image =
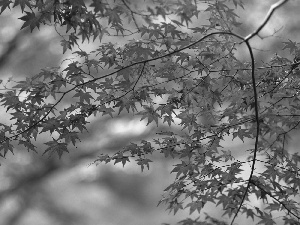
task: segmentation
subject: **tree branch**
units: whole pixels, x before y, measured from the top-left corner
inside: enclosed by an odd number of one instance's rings
[[[288,213],[292,215],[298,219],[300,219],[300,216],[297,215],[290,210],[283,201],[281,201],[274,196],[273,195],[272,193],[266,190],[259,185],[259,183],[252,180],[250,180],[250,183],[254,185],[256,187],[263,191],[263,192],[267,194],[276,201],[284,207],[288,212]]]
[[[277,2],[272,5],[271,6],[263,22],[254,32],[250,34],[246,37],[245,36],[245,41],[249,41],[249,40],[260,32],[270,19],[275,10],[284,4],[288,2],[288,0],[281,0]]]
[[[256,131],[255,144],[253,157],[250,175],[249,176],[249,180],[245,191],[239,206],[234,216],[232,222],[231,220],[231,225],[232,225],[236,218],[242,206],[248,192],[250,185],[250,180],[252,179],[255,168],[255,165],[258,147],[258,140],[260,127],[258,126],[260,125],[259,114],[258,107],[259,109],[258,102],[258,97],[256,88],[255,71],[255,62],[254,57],[251,46],[250,45],[247,39],[245,42],[249,51],[251,59],[251,63],[252,71],[251,70],[252,83],[254,98],[255,108],[254,106],[255,113],[256,127]]]
[[[9,60],[10,57],[13,53],[18,47],[18,45],[20,41],[20,39],[24,38],[24,34],[25,35],[29,34],[30,29],[24,29],[24,31],[20,31],[5,45],[7,46],[5,50],[0,56],[0,70],[3,66],[4,68],[5,63]]]

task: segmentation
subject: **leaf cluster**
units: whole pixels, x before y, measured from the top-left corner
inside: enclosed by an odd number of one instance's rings
[[[175,181],[167,187],[160,203],[165,203],[170,211],[188,209],[190,213],[201,213],[209,203],[223,208],[223,215],[232,219],[231,224],[240,213],[253,220],[258,219],[258,224],[275,224],[274,213],[284,211],[284,224],[297,224],[300,218],[299,202],[295,201],[299,196],[300,183],[299,176],[300,154],[287,152],[286,144],[291,131],[298,129],[300,112],[299,77],[298,63],[278,54],[271,57],[267,62],[257,63],[248,40],[260,31],[255,32],[246,39],[236,33],[241,25],[236,10],[245,8],[242,1],[192,1],[188,0],[172,1],[154,1],[146,7],[132,4],[126,0],[107,2],[94,0],[87,6],[84,0],[64,1],[57,0],[15,1],[0,1],[1,13],[11,7],[20,7],[24,15],[20,19],[25,22],[21,27],[33,29],[46,24],[65,31],[65,35],[60,34],[63,53],[77,47],[73,54],[77,57],[64,68],[47,68],[31,78],[19,81],[11,81],[4,85],[5,90],[0,97],[1,105],[10,116],[10,124],[1,124],[0,137],[0,152],[3,157],[17,145],[22,146],[29,151],[36,151],[35,142],[43,132],[51,136],[45,143],[45,153],[55,153],[60,157],[69,150],[69,144],[76,145],[82,132],[88,131],[89,118],[100,116],[114,117],[122,113],[128,113],[147,121],[147,126],[159,127],[153,140],[142,140],[139,144],[131,143],[113,155],[100,154],[94,163],[120,163],[124,166],[133,159],[143,170],[150,167],[152,160],[151,155],[158,153],[177,162],[172,171],[175,175]],[[95,50],[87,52],[82,49],[76,40],[100,40],[114,36],[125,39],[125,44],[101,42]],[[233,150],[222,146],[227,138],[234,140],[251,141],[251,145],[246,149],[243,160],[238,159]],[[289,40],[282,43],[282,51],[288,50],[290,54],[299,54],[300,43]],[[187,219],[178,224],[224,224],[208,216],[205,221]],[[238,56],[242,45],[248,48],[250,61],[241,60]],[[251,203],[252,196],[265,202],[268,207],[261,208]],[[61,103],[69,96],[73,101],[67,105]],[[263,164],[263,169],[258,170],[258,163]],[[159,22],[160,16],[165,21]]]

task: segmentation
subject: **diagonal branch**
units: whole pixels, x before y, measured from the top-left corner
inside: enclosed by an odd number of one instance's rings
[[[21,40],[22,39],[23,39],[25,35],[28,35],[30,30],[28,29],[24,29],[24,31],[20,31],[5,45],[7,46],[3,53],[0,56],[0,68],[1,70],[9,59],[12,54],[13,54],[15,50],[17,50],[19,44]]]
[[[279,2],[273,4],[270,8],[263,22],[254,32],[250,34],[246,37],[245,36],[245,41],[249,41],[249,40],[260,32],[264,27],[270,19],[275,10],[284,4],[288,2],[288,0],[282,0],[278,1]]]
[[[231,35],[243,40],[244,39],[240,36],[236,34],[229,32],[214,32],[204,36],[196,41],[186,46],[179,49],[177,49],[169,53],[155,57],[150,59],[146,59],[141,61],[135,62],[129,65],[123,67],[112,72],[97,78],[92,79],[82,83],[76,85],[63,93],[61,97],[57,100],[57,102],[52,105],[47,113],[37,121],[27,128],[22,131],[15,134],[10,137],[4,137],[3,140],[0,140],[0,144],[8,140],[11,140],[27,132],[34,127],[46,119],[47,117],[51,112],[63,99],[67,94],[80,87],[84,87],[86,85],[97,81],[113,75],[128,68],[135,66],[135,65],[144,64],[158,60],[172,55],[178,52],[180,52],[193,46],[199,43],[209,37],[215,35]],[[106,101],[104,104],[107,103]],[[140,76],[142,75],[141,73]]]
[[[137,22],[135,17],[134,12],[126,2],[125,0],[121,0],[122,2],[125,6],[130,12],[134,23],[138,31],[140,31],[140,29]]]
[[[276,201],[284,208],[288,211],[288,213],[292,215],[298,219],[300,219],[300,216],[297,215],[291,211],[288,207],[285,202],[282,201],[277,198],[270,192],[261,187],[261,186],[257,181],[251,180],[250,181],[251,185],[252,184],[262,191],[267,194]]]

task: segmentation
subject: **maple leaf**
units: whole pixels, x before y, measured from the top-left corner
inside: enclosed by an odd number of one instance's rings
[[[247,218],[249,217],[253,218],[251,219],[254,220],[254,215],[255,215],[252,209],[246,209],[246,212]]]
[[[2,135],[1,134],[2,138],[1,136],[0,151],[0,155],[1,157],[5,157],[8,151],[12,152],[10,153],[14,153],[13,150],[13,145],[11,144],[9,139]]]
[[[122,163],[123,167],[124,167],[127,162],[131,162],[130,161],[128,156],[124,156],[123,153],[120,152],[116,154],[113,158],[115,160],[114,164],[116,164],[120,162]]]
[[[103,14],[106,9],[108,5],[109,4],[101,1],[95,0],[93,0],[90,6],[93,7],[95,13],[101,12]]]
[[[81,91],[77,91],[77,93],[72,97],[79,97],[80,101],[80,102],[84,102],[84,101],[88,103],[89,105],[92,98],[93,99],[94,99],[92,95],[91,96],[90,92],[86,92],[79,90]]]
[[[172,205],[174,206],[170,207],[172,208],[170,209],[174,211],[174,216],[178,211],[179,209],[183,209],[183,207],[182,203],[176,203]]]
[[[13,3],[11,0],[1,0],[0,3],[1,9],[0,14],[2,14],[5,9],[8,8],[10,9],[10,4]]]
[[[139,113],[136,114],[141,115],[142,115],[141,121],[142,120],[147,118],[148,120],[147,125],[154,121],[155,121],[155,122],[158,127],[158,119],[162,117],[154,110],[153,106],[144,106],[144,110],[139,112]]]
[[[149,171],[149,162],[152,162],[152,160],[144,158],[143,158],[136,159],[137,163],[137,164],[141,166],[141,171],[143,172],[145,164],[147,167]]]
[[[67,144],[71,142],[72,142],[73,146],[74,144],[74,147],[78,139],[80,141],[79,137],[78,136],[78,132],[72,132],[65,130],[63,134],[59,137],[62,139],[64,138],[65,139],[65,143],[67,143]]]
[[[258,223],[259,224],[269,225],[273,225],[277,223],[273,220],[273,219],[271,214],[267,213],[264,213],[263,217],[262,218]]]
[[[199,214],[201,210],[205,204],[201,201],[195,201],[197,202],[192,202],[187,204],[185,208],[188,208],[189,206],[190,210],[189,214],[191,214],[195,211],[197,210]]]
[[[113,117],[113,113],[116,112],[111,108],[105,107],[103,104],[98,110],[98,111],[104,113],[102,114],[103,116],[108,114],[110,117]]]
[[[50,131],[50,133],[52,133],[59,127],[60,123],[57,119],[51,118],[49,119],[44,121],[43,126],[41,132],[41,133],[44,132]]]
[[[31,3],[27,0],[15,0],[14,5],[13,7],[17,7],[15,6],[20,5],[22,12],[23,13],[26,5],[28,7],[31,9],[32,9]]]
[[[23,140],[19,140],[19,144],[20,144],[24,145],[27,149],[29,152],[30,150],[36,152],[37,154],[36,147],[36,146],[31,143],[30,140],[25,141]]]
[[[282,47],[283,51],[285,49],[289,49],[289,50],[291,54],[297,50],[298,49],[297,47],[297,43],[292,41],[291,42],[290,38],[288,42],[282,42],[284,45],[283,49]]]
[[[125,107],[128,113],[131,109],[134,113],[137,109],[135,104],[137,103],[131,98],[129,98],[123,97],[123,98],[118,100],[118,101],[115,105],[114,107],[119,107],[119,111],[118,114],[120,114]]]
[[[70,49],[71,51],[72,47],[72,46],[70,42],[66,40],[61,40],[61,45],[63,48],[63,54],[68,50],[66,49]]]
[[[35,27],[37,27],[39,30],[40,25],[40,21],[39,20],[36,16],[34,12],[26,12],[25,10],[26,15],[22,17],[18,18],[24,21],[26,22],[22,25],[21,29],[22,29],[28,26],[29,26],[32,32]]]
[[[67,148],[67,143],[60,143],[55,140],[51,141],[44,143],[49,146],[44,152],[43,154],[45,154],[49,152],[50,153],[57,153],[57,156],[58,154],[59,158],[61,158],[64,152],[70,153],[69,152]]]
[[[82,72],[80,67],[76,64],[78,64],[77,60],[76,62],[73,62],[68,65],[69,66],[62,71],[67,71],[67,77],[73,75],[73,74],[77,74]]]

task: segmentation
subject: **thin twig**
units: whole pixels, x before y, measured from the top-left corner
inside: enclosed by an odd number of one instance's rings
[[[140,31],[140,29],[137,23],[136,19],[134,15],[134,13],[132,9],[130,7],[126,2],[125,0],[121,0],[122,2],[125,6],[130,12],[134,23],[138,31]]]

